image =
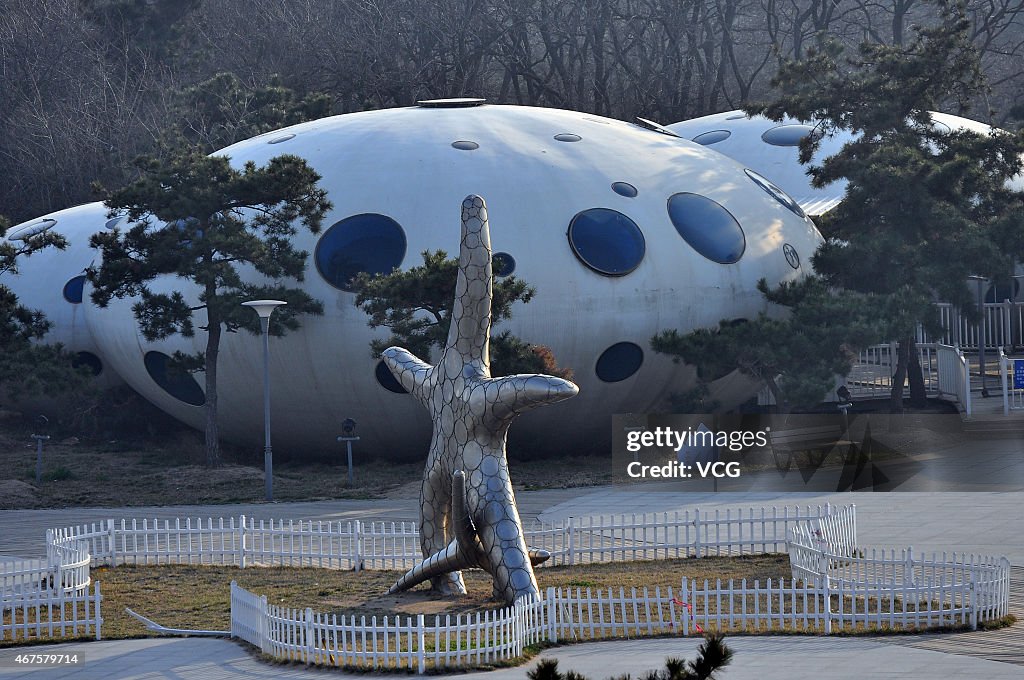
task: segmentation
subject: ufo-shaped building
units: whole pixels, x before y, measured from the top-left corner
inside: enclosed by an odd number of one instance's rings
[[[429,441],[430,421],[370,352],[370,342],[387,331],[370,329],[348,283],[356,272],[382,273],[419,264],[423,250],[458,251],[460,203],[467,194],[480,194],[488,202],[497,275],[515,274],[537,290],[531,303],[514,307],[513,318],[495,328],[551,348],[560,366],[571,368],[581,395],[551,408],[523,415],[512,434],[520,450],[584,452],[610,446],[611,414],[662,410],[669,395],[692,387],[695,369],[651,352],[649,338],[663,330],[715,326],[720,320],[750,318],[766,307],[755,283],[763,277],[773,284],[809,273],[809,258],[822,239],[802,208],[763,173],[704,146],[659,129],[565,110],[483,104],[477,100],[443,100],[418,106],[343,115],[297,125],[241,142],[220,151],[238,166],[287,153],[304,157],[320,174],[333,206],[319,235],[299,233],[295,246],[310,253],[303,288],[325,304],[324,316],[304,318],[302,329],[270,343],[274,446],[304,451],[332,451],[343,418],[359,422],[360,448],[378,457],[420,457]],[[101,310],[88,302],[89,286],[77,278],[96,255],[87,246],[88,234],[113,226],[101,204],[91,204],[38,218],[71,240],[70,249],[33,256],[7,284],[30,305],[45,310],[56,323],[52,339],[96,357],[105,373],[119,377],[160,408],[198,429],[203,425],[201,379],[177,379],[166,373],[166,359],[175,351],[196,352],[203,348],[205,337],[146,341],[139,331],[128,298]],[[220,422],[225,439],[257,444],[262,434],[262,357],[258,338],[241,333],[224,335],[219,362]],[[758,389],[736,373],[713,382],[713,395],[725,405],[739,404]],[[195,293],[184,281],[170,278],[156,281],[153,289]]]
[[[777,122],[763,116],[748,116],[741,110],[733,110],[670,124],[666,128],[683,137],[712,149],[767,177],[795,200],[810,216],[820,215],[835,207],[845,196],[846,180],[840,180],[820,188],[812,186],[807,171],[809,165],[819,165],[826,158],[836,153],[855,136],[846,130],[821,138],[819,146],[808,165],[799,163],[799,143],[814,131],[813,121],[807,122],[787,117]],[[954,115],[932,111],[932,124],[941,132],[968,130],[982,134],[990,134],[994,128],[983,123]],[[1016,190],[1024,190],[1024,177],[1018,176],[1010,183]]]

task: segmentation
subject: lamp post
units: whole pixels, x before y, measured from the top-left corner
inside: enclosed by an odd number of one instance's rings
[[[337,437],[337,442],[345,442],[347,447],[347,478],[349,487],[353,486],[354,480],[353,464],[352,441],[359,441],[360,437],[355,435],[356,422],[351,418],[346,418],[342,424],[343,435]]]
[[[270,385],[269,362],[269,324],[271,315],[277,307],[288,304],[284,301],[272,300],[256,300],[242,303],[242,305],[252,308],[259,315],[263,339],[264,389],[264,452],[265,474],[265,497],[268,502],[273,500],[273,473],[270,419]]]
[[[50,436],[41,433],[45,430],[48,424],[48,418],[44,415],[39,415],[36,419],[36,424],[40,434],[32,434],[31,437],[36,440],[37,446],[37,452],[35,476],[37,485],[42,483],[43,457],[43,446],[44,442],[50,439]]]
[[[977,285],[977,305],[980,317],[978,337],[979,351],[979,368],[981,376],[981,397],[986,398],[989,396],[986,379],[986,318],[984,306],[982,282],[987,281],[987,277],[979,275],[971,275],[967,278],[975,281]]]

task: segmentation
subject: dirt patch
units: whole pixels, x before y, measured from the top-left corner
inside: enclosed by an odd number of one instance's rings
[[[32,485],[22,481],[13,479],[4,479],[0,481],[0,509],[33,508],[37,507],[40,501],[36,488]]]

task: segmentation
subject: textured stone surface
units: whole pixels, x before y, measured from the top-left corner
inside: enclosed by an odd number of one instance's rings
[[[424,561],[392,587],[392,591],[407,589],[430,577],[434,590],[443,593],[464,593],[465,589],[459,569],[478,565],[493,575],[496,595],[508,602],[539,592],[507,468],[506,434],[515,415],[535,407],[568,399],[579,392],[575,384],[557,377],[535,374],[491,378],[489,362],[492,286],[491,248],[486,206],[480,196],[469,196],[463,201],[461,242],[455,302],[446,346],[436,365],[430,365],[401,348],[391,347],[384,352],[384,360],[396,379],[429,410],[434,426],[421,493],[420,533]],[[534,563],[546,557],[540,550],[532,553]]]

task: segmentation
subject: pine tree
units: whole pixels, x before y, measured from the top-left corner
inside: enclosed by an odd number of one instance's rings
[[[399,345],[428,361],[433,350],[443,348],[447,337],[459,263],[441,250],[422,253],[424,263],[406,270],[374,277],[362,273],[354,282],[357,292],[356,303],[370,316],[369,325],[374,328],[383,326],[391,329],[392,337],[371,342],[371,349],[375,357],[389,346]],[[572,370],[559,367],[549,347],[527,343],[505,331],[491,336],[491,370],[494,377],[523,373],[543,373],[570,379]],[[514,276],[495,278],[493,285],[492,324],[511,318],[513,304],[517,302],[529,303],[535,293],[534,289]]]
[[[0,283],[0,384],[6,396],[15,397],[25,394],[63,394],[83,390],[88,382],[85,369],[79,370],[74,367],[74,357],[59,345],[39,344],[52,325],[42,312],[21,305],[15,293]],[[17,274],[20,261],[43,249],[53,247],[64,250],[68,242],[58,233],[48,230],[16,240],[3,239],[9,227],[7,220],[0,215],[0,274]]]
[[[763,279],[757,284],[766,299],[784,309],[786,314],[761,314],[754,320],[739,322],[734,320],[722,321],[717,329],[700,329],[683,335],[674,329],[657,335],[650,341],[654,350],[697,367],[698,397],[707,394],[707,383],[737,369],[743,374],[768,386],[778,406],[785,412],[815,406],[834,386],[835,376],[849,374],[858,350],[885,336],[887,325],[880,314],[882,300],[877,297],[832,289],[816,276],[770,290]]]
[[[939,1],[942,20],[937,26],[919,28],[907,46],[863,44],[857,57],[842,61],[840,49],[833,44],[811,53],[805,61],[785,63],[772,83],[782,92],[775,102],[748,107],[746,112],[779,120],[784,115],[815,122],[817,130],[801,143],[801,161],[807,163],[823,137],[843,130],[853,132],[856,138],[808,173],[818,188],[841,178],[849,181],[843,202],[817,222],[826,239],[812,263],[828,284],[885,298],[891,328],[900,345],[892,392],[893,409],[902,409],[904,379],[909,379],[912,404],[921,405],[926,395],[914,334],[919,324],[931,333],[940,331],[934,300],[950,301],[969,317],[977,318],[977,309],[966,283],[969,275],[1004,278],[1024,256],[1024,196],[1009,189],[1006,182],[1021,170],[1024,133],[948,131],[934,124],[928,112],[957,104],[961,113],[970,101],[984,96],[986,88],[976,51],[970,40],[970,26],[959,5]]]
[[[108,196],[106,202],[113,214],[125,213],[130,221],[126,232],[119,228],[93,235],[90,243],[102,253],[102,264],[89,270],[93,302],[103,308],[114,298],[137,297],[133,310],[144,338],[155,340],[178,333],[189,338],[197,326],[207,334],[205,352],[190,356],[175,354],[179,368],[205,371],[206,456],[209,466],[220,465],[217,413],[217,362],[222,333],[244,329],[257,335],[260,331],[256,315],[241,306],[243,301],[266,298],[279,299],[289,303],[273,315],[270,331],[277,336],[298,327],[300,314],[322,314],[322,305],[299,288],[286,286],[285,280],[302,281],[308,254],[293,248],[292,238],[297,232],[296,223],[316,234],[329,207],[325,191],[317,186],[320,176],[298,157],[285,155],[271,159],[264,168],[249,162],[241,169],[232,168],[227,157],[205,155],[190,147],[165,160],[141,159],[142,178]],[[149,286],[157,276],[172,275],[199,288],[197,301],[179,291],[157,292]],[[267,282],[259,284],[243,280],[239,268],[253,267]]]

